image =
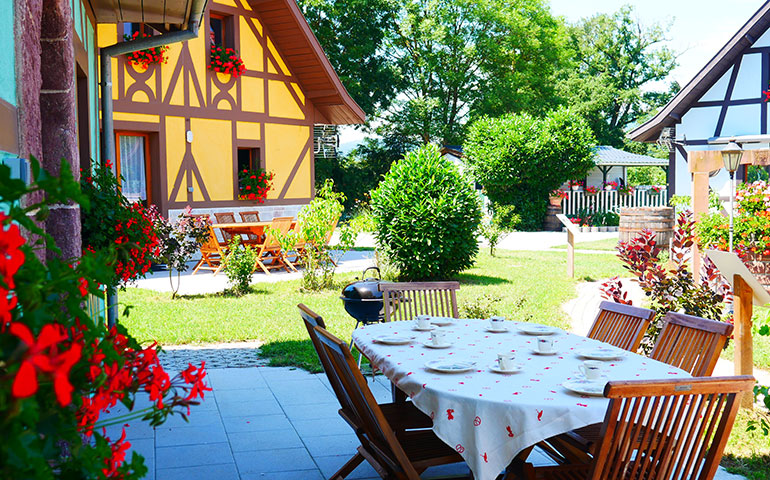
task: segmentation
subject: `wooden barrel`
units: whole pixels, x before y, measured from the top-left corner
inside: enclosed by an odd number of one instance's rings
[[[636,237],[645,229],[649,229],[656,233],[656,241],[658,246],[663,249],[667,249],[672,238],[675,221],[675,211],[673,207],[639,207],[635,208],[624,208],[620,210],[619,233],[619,242],[626,242]]]
[[[561,205],[554,205],[550,204],[547,209],[547,214],[544,221],[544,231],[560,231],[562,227],[562,223],[556,218],[556,215],[562,213]]]

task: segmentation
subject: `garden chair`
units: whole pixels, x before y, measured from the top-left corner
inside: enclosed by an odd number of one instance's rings
[[[664,318],[664,325],[649,357],[687,371],[695,377],[711,376],[724,344],[732,333],[733,326],[726,323],[678,313],[668,312]],[[546,441],[563,457],[571,462],[588,460],[587,454],[593,453],[601,435],[599,425],[590,425],[552,438]],[[547,446],[541,445],[555,460],[560,459],[549,452]]]
[[[634,352],[638,350],[645,333],[656,313],[652,310],[606,301],[600,303],[600,309],[587,337],[601,341],[622,349]]]
[[[733,331],[733,325],[727,323],[669,311],[664,318],[664,325],[649,357],[654,359],[669,364],[689,372],[694,376],[710,376],[713,371],[722,349]]]
[[[327,332],[324,328],[318,326],[313,328],[317,335],[321,352],[328,358],[329,370],[334,373],[329,378],[334,379],[341,391],[338,398],[342,407],[339,412],[342,417],[354,430],[360,442],[356,454],[334,474],[330,478],[334,480],[344,480],[359,465],[366,459],[382,478],[406,480],[419,480],[421,472],[432,466],[463,462],[462,458],[454,449],[443,442],[429,429],[397,431],[389,421],[382,409],[376,402],[346,343]]]
[[[259,250],[257,259],[255,263],[254,269],[261,268],[266,274],[270,274],[270,270],[283,268],[289,273],[294,269],[292,265],[286,261],[280,245],[272,230],[277,230],[284,235],[288,232],[293,221],[293,217],[274,217],[271,222],[270,229],[266,232],[264,242],[258,246]]]
[[[421,282],[399,283],[380,283],[379,288],[383,293],[384,318],[385,322],[412,320],[418,315],[444,316],[454,318],[459,318],[456,295],[456,291],[459,290],[459,282],[453,281],[446,282]]]
[[[302,257],[307,249],[307,243],[302,235],[302,228],[298,221],[292,230],[296,236],[297,240],[292,250],[288,252],[284,252],[284,257],[286,261],[290,263],[295,270],[297,270],[297,266],[302,262]]]
[[[215,275],[219,273],[224,266],[224,260],[227,253],[227,244],[219,242],[212,226],[208,225],[208,236],[205,242],[200,247],[201,258],[196,265],[192,274],[196,274],[200,269],[213,271]]]
[[[235,217],[233,212],[217,212],[219,213],[214,213],[217,223],[236,223]],[[232,235],[225,230],[221,230],[222,238],[223,236],[224,243],[229,244],[232,239]]]
[[[341,382],[322,347],[315,327],[326,328],[325,324],[322,318],[303,304],[297,304],[301,316],[320,361],[323,369],[335,394],[340,401],[342,407],[350,417],[354,416],[354,408],[345,393],[344,387]],[[403,404],[389,403],[378,405],[391,426],[398,432],[409,429],[432,428],[432,422],[430,417],[421,412],[410,401]]]
[[[753,388],[754,378],[749,376],[715,378],[705,377],[686,379],[647,381],[614,381],[607,384],[603,393],[610,401],[594,456],[588,464],[570,464],[538,468],[526,463],[523,468],[527,480],[546,479],[569,480],[573,479],[606,480],[636,479],[641,480],[667,480],[672,479],[711,480],[715,475],[736,416],[741,396]]]
[[[240,216],[243,222],[255,223],[260,222],[259,211],[244,211],[239,213]],[[248,234],[248,241],[253,244],[261,244],[264,240],[264,235],[260,235]]]

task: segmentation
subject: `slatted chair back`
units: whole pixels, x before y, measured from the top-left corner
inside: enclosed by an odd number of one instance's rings
[[[456,295],[457,290],[459,290],[459,282],[449,281],[445,282],[419,282],[397,283],[382,283],[378,286],[383,293],[384,313],[385,322],[396,321],[406,321],[414,319],[418,315],[444,316],[454,318],[459,318]]]
[[[266,231],[264,245],[264,250],[272,250],[279,249],[280,245],[275,236],[271,232],[272,229],[280,231],[283,235],[287,234],[291,227],[293,221],[293,217],[274,217],[271,222],[270,229]]]
[[[711,376],[722,349],[733,330],[733,326],[726,323],[674,312],[668,312],[664,318],[664,325],[649,357],[690,372],[694,376]]]
[[[218,212],[214,213],[217,223],[236,223],[234,212]],[[231,234],[224,230],[221,230],[221,232],[224,242],[229,244],[232,238]]]
[[[419,475],[401,445],[372,394],[347,345],[318,325],[315,329],[322,350],[329,360],[330,369],[334,371],[334,375],[345,394],[339,399],[344,411],[348,403],[355,417],[354,421],[364,434],[359,436],[363,448],[381,464],[393,472],[400,472],[396,478],[420,479]]]
[[[652,310],[606,301],[600,303],[600,309],[587,337],[598,340],[628,351],[636,352],[646,331],[655,315]]]
[[[193,270],[193,275],[199,270],[213,270],[215,275],[223,268],[223,261],[226,255],[222,245],[217,238],[213,226],[207,224],[208,235],[200,247],[201,258]]]
[[[255,271],[257,267],[269,275],[271,269],[284,268],[287,272],[291,272],[290,268],[295,268],[286,260],[285,256],[281,251],[280,243],[273,233],[274,229],[285,235],[289,230],[293,221],[293,217],[276,217],[272,219],[270,227],[266,230],[264,242],[260,246],[257,259],[255,265]]]
[[[589,479],[595,480],[657,479],[709,480],[715,475],[738,410],[741,396],[753,388],[754,380],[751,376],[647,381],[609,382],[605,389],[605,396],[611,399]]]
[[[260,222],[259,213],[258,211],[243,211],[238,213],[239,214],[243,222],[248,222],[253,223]],[[252,234],[249,234],[248,237],[249,241],[253,243],[256,242],[261,242],[260,236]]]

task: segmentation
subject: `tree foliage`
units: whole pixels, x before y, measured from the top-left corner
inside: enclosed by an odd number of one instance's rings
[[[594,137],[587,123],[578,115],[564,107],[548,113],[544,118],[536,118],[527,114],[515,114],[494,118],[484,117],[473,123],[469,130],[464,147],[465,159],[476,181],[482,184],[490,200],[496,204],[515,206],[515,210],[521,217],[520,230],[536,230],[541,228],[549,193],[571,178],[582,178],[594,165]]]
[[[644,25],[634,18],[632,6],[625,6],[612,15],[600,14],[582,20],[569,28],[569,47],[572,51],[571,61],[567,63],[562,78],[557,85],[558,92],[568,105],[588,120],[600,144],[622,147],[624,134],[628,127],[640,121],[656,109],[668,102],[680,88],[674,81],[666,91],[656,91],[646,88],[653,82],[663,81],[676,65],[676,55],[664,45],[667,29],[660,24]]]
[[[472,266],[478,250],[477,233],[481,219],[480,201],[469,180],[462,175],[456,166],[441,156],[437,147],[430,144],[410,153],[394,164],[377,189],[372,192],[372,212],[376,224],[375,232],[378,244],[398,270],[403,280],[429,280],[446,279]]]

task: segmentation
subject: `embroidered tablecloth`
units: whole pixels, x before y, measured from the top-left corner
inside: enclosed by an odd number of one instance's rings
[[[600,342],[561,331],[553,337],[557,354],[549,356],[531,353],[537,346],[537,337],[523,334],[517,330],[518,322],[507,321],[508,333],[493,333],[486,331],[487,322],[480,320],[456,320],[453,324],[442,328],[453,345],[445,349],[431,349],[422,345],[430,339],[430,333],[414,331],[412,322],[395,322],[375,324],[356,329],[353,334],[354,343],[386,377],[410,396],[415,406],[433,419],[433,429],[439,438],[460,452],[478,480],[493,479],[525,448],[554,435],[603,421],[609,400],[602,397],[589,397],[570,392],[561,385],[564,381],[581,377],[578,368],[584,359],[576,353],[590,347],[607,346]],[[683,370],[629,352],[623,359],[603,362],[603,372],[609,380],[627,380],[681,378],[691,376]],[[465,373],[438,373],[425,368],[425,362],[438,359],[476,362],[475,369]],[[490,371],[489,366],[495,364],[498,353],[515,352],[515,363],[523,365],[522,371],[512,374],[500,374]],[[373,340],[383,335],[401,335],[415,338],[409,345],[386,345]]]

